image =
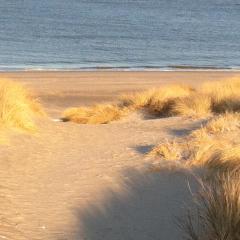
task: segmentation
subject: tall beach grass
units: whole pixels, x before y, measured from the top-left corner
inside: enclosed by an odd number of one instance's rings
[[[185,239],[192,240],[239,240],[240,238],[240,180],[239,169],[235,170],[222,172],[207,180],[202,181],[201,188],[195,199],[195,207],[190,209],[184,221],[181,222],[181,226],[185,233]]]
[[[37,99],[33,97],[27,89],[19,83],[10,80],[0,79],[0,128],[2,129],[11,128],[25,130],[29,131],[33,131],[37,128],[34,122],[34,117],[38,115],[43,115],[44,112],[40,104]]]

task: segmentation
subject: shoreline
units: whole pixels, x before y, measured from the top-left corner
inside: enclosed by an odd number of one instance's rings
[[[74,72],[79,73],[84,72],[82,73],[99,72],[134,72],[132,73],[141,72],[191,72],[240,72],[240,68],[236,69],[232,68],[184,68],[164,69],[149,68],[143,69],[139,68],[88,68],[84,69],[85,68],[81,69],[24,69],[18,70],[20,69],[13,70],[15,69],[5,70],[0,70],[0,74],[3,73],[24,73],[31,72],[35,73],[48,72]]]

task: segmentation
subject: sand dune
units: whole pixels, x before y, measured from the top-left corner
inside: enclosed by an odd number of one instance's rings
[[[143,89],[164,84],[168,81],[175,82],[181,81],[195,85],[201,80],[217,80],[237,74],[215,72],[207,73],[137,73],[3,73],[4,76],[9,76],[26,84],[34,90],[43,102],[50,117],[38,122],[39,130],[35,135],[12,133],[9,145],[0,145],[1,150],[0,177],[1,188],[0,195],[3,203],[1,207],[1,218],[7,220],[0,231],[0,235],[8,236],[8,239],[66,239],[106,240],[139,239],[180,239],[183,234],[175,223],[176,217],[181,217],[185,212],[186,206],[191,205],[192,198],[191,192],[197,190],[197,185],[191,172],[184,171],[172,172],[165,170],[158,172],[151,172],[150,168],[157,160],[145,154],[152,148],[166,139],[171,139],[184,136],[191,130],[201,126],[201,121],[177,117],[157,119],[146,119],[139,113],[134,113],[125,119],[105,125],[79,125],[69,122],[53,122],[52,118],[60,117],[60,113],[67,107],[82,104],[90,104],[95,102],[115,99],[116,95],[128,91]]]

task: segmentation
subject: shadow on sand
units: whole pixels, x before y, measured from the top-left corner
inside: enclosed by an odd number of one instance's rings
[[[148,153],[153,149],[155,145],[142,145],[138,146],[134,146],[133,148],[136,152],[144,155]]]
[[[121,178],[121,185],[120,190],[107,189],[103,194],[103,200],[90,204],[87,209],[77,209],[77,217],[80,225],[75,227],[79,230],[73,239],[96,240],[168,240],[175,240],[184,239],[183,234],[176,224],[178,218],[183,217],[186,212],[186,208],[192,204],[192,191],[197,190],[197,184],[191,174],[182,171],[172,172],[168,170],[164,170],[160,172],[146,172],[129,169],[122,173]]]
[[[167,128],[167,132],[174,137],[184,137],[190,135],[193,131],[198,129],[206,125],[209,120],[207,119],[202,119],[198,120],[192,120],[192,123],[188,124],[188,126],[184,128],[179,128],[171,127]]]

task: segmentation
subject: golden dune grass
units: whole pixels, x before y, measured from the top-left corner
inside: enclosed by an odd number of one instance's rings
[[[216,114],[222,111],[222,114],[215,115],[210,118],[204,126],[194,131],[188,136],[169,143],[170,142],[163,143],[155,147],[149,154],[157,156],[163,159],[172,160],[182,160],[183,165],[191,167],[194,166],[211,168],[211,169],[223,167],[227,169],[240,163],[238,157],[231,157],[226,154],[234,153],[237,154],[239,150],[239,144],[234,148],[240,135],[240,113],[238,112],[238,108],[234,108],[232,104],[233,100],[229,101],[230,97],[240,96],[240,79],[237,78],[217,83],[207,83],[199,91],[182,98],[177,98],[173,110],[176,114],[187,116],[208,116],[211,112]],[[229,108],[226,108],[228,102]],[[225,148],[226,152],[222,153]],[[227,149],[235,149],[231,150],[227,151]]]
[[[181,153],[182,148],[180,144],[180,143],[177,142],[173,140],[174,141],[167,141],[153,148],[148,154],[150,156],[159,156],[161,159],[166,160],[176,161],[180,160],[182,156],[182,151]]]
[[[206,166],[211,169],[215,171],[229,171],[238,168],[240,168],[240,144],[233,146],[226,146],[223,148],[219,149],[212,153],[210,157],[206,160],[205,165]]]
[[[240,117],[239,113],[227,113],[220,115],[213,118],[203,127],[199,129],[192,132],[190,136],[188,145],[192,146],[192,147],[188,149],[193,149],[193,146],[197,147],[193,150],[191,150],[193,154],[192,153],[190,164],[193,165],[204,165],[209,168],[217,168],[217,164],[224,166],[228,164],[232,166],[232,163],[238,161],[233,161],[233,153],[240,154],[240,146],[237,142],[240,135]],[[227,158],[229,160],[227,164],[226,162]],[[240,161],[237,163],[240,164]]]
[[[240,239],[240,177],[238,171],[234,171],[230,172],[229,171],[217,174],[214,177],[207,181],[203,182],[202,189],[198,195],[196,202],[195,209],[191,209],[188,214],[187,219],[181,226],[182,226],[186,234],[186,239],[193,240],[215,240],[213,239],[222,240],[236,240]]]
[[[174,105],[175,100],[178,98],[189,96],[194,90],[191,88],[187,86],[181,85],[169,85],[158,89],[154,89],[140,93],[126,95],[122,96],[121,101],[122,101],[122,105],[134,108],[135,109],[145,108],[146,109],[151,113],[155,115],[166,116],[170,115],[171,114],[171,110]]]
[[[174,115],[188,116],[193,117],[203,117],[207,116],[211,114],[211,99],[208,95],[202,94],[193,94],[189,96],[184,98],[179,98],[175,103],[173,107],[173,111]]]
[[[216,82],[208,82],[204,84],[203,85],[200,90],[202,92],[210,96],[212,100],[212,111],[218,113],[222,113],[228,111],[239,111],[240,109],[240,80],[239,76],[234,78],[228,79],[224,81]]]
[[[200,117],[209,115],[213,113],[221,113],[235,111],[240,111],[240,78],[236,77],[224,81],[214,82],[209,82],[205,83],[197,90],[187,86],[173,85],[166,86],[159,89],[154,89],[140,93],[125,95],[122,99],[122,105],[135,107],[135,109],[144,108],[148,109],[150,113],[161,116],[169,116],[176,115]]]
[[[178,100],[174,106],[174,112],[178,115],[189,116],[193,116],[198,117],[207,116],[213,113],[221,113],[239,111],[240,109],[240,78],[234,78],[223,81],[217,82],[208,82],[203,84],[198,91],[188,97],[178,99]]]
[[[172,109],[175,103],[176,99],[184,97],[189,96],[192,91],[193,93],[193,89],[189,87],[185,86],[177,85],[168,85],[170,86],[163,87],[163,88],[156,91],[154,93],[149,100],[149,102],[147,106],[146,106],[150,113],[161,116],[170,116],[172,113]]]
[[[207,123],[204,127],[205,131],[206,131],[213,134],[221,132],[232,131],[240,129],[240,113],[226,113],[216,116]]]
[[[232,165],[232,162],[236,163],[238,158],[234,162],[233,157],[227,156],[227,153],[237,153],[238,148],[240,154],[240,148],[237,142],[240,135],[239,120],[239,113],[227,113],[225,114],[214,117],[207,122],[205,126],[191,132],[188,136],[171,141],[167,141],[156,146],[150,151],[149,155],[153,156],[157,156],[162,159],[166,160],[170,160],[181,161],[183,166],[190,167],[204,167],[210,169],[214,169],[214,163],[217,169],[217,163],[222,166],[227,165],[228,164],[225,159],[229,160],[229,165]],[[219,152],[221,152],[225,149],[227,151],[219,157]],[[236,149],[234,150],[228,151],[226,149]],[[232,147],[237,146],[234,148]]]
[[[194,89],[188,86],[180,85],[170,85],[157,89],[153,89],[133,94],[123,95],[119,100],[119,105],[105,104],[88,107],[72,108],[68,109],[63,113],[64,119],[80,123],[108,123],[117,120],[131,112],[141,109],[147,110],[148,113],[157,116],[173,116],[177,115],[191,117],[204,117],[216,114],[230,112],[236,112],[240,110],[240,77],[218,82],[212,82],[206,83],[197,90]]]
[[[186,96],[178,96],[175,101],[171,101],[172,106],[171,107],[172,111],[172,115],[178,115],[196,117],[202,117],[207,116],[211,114],[216,113],[235,112],[240,110],[240,78],[233,78],[224,81],[216,82],[209,82],[203,84],[198,91],[195,91]]]
[[[125,94],[120,97],[120,105],[123,106],[131,108],[136,110],[144,107],[148,105],[151,98],[157,90],[155,89],[151,89],[149,90],[136,93]]]
[[[180,161],[183,167],[206,167],[209,159],[216,151],[228,145],[228,141],[225,139],[219,139],[213,136],[208,135],[205,131],[199,131],[196,137],[192,135],[184,138],[169,142],[167,141],[154,147],[148,154],[151,156],[155,156],[161,159],[171,161]]]
[[[199,166],[203,165],[206,160],[211,153],[217,148],[217,150],[220,146],[221,148],[222,142],[215,138],[211,136],[210,136],[203,131],[199,131],[197,135],[192,134],[187,140],[188,150],[188,160],[187,164],[190,164],[190,166],[195,165]]]
[[[128,113],[128,109],[126,108],[121,108],[116,105],[106,104],[100,104],[91,107],[87,107],[73,108],[67,109],[63,114],[63,120],[66,121],[71,121],[76,123],[87,124],[105,124],[114,121],[118,120]]]
[[[31,95],[26,88],[25,88],[20,84],[16,82],[9,80],[0,79],[0,125],[2,129],[11,128],[21,129],[25,130],[32,131],[36,129],[34,122],[34,116],[37,115],[44,114],[44,113],[38,101],[34,98]]]
[[[178,163],[181,163],[181,167],[190,169],[195,168],[202,168],[208,171],[211,176],[213,176],[218,172],[223,172],[238,168],[240,169],[240,144],[234,145],[231,140],[225,139],[219,139],[216,137],[208,137],[200,139],[185,139],[179,142],[163,143],[153,149],[149,154],[151,156],[157,156],[161,159],[170,162],[174,161]]]

